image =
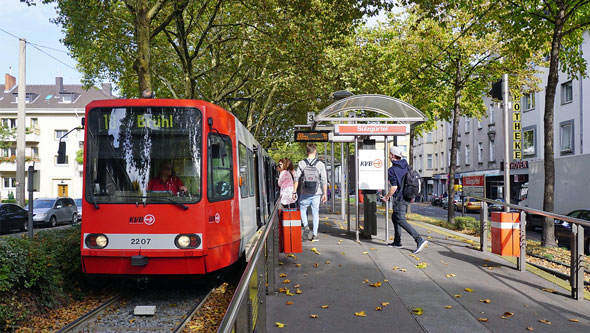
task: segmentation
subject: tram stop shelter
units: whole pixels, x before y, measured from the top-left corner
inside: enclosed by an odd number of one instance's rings
[[[359,191],[363,190],[364,202],[364,227],[361,235],[368,238],[376,234],[376,191],[387,189],[387,177],[389,146],[390,138],[397,145],[397,137],[410,134],[411,128],[427,120],[426,116],[414,106],[393,97],[375,94],[355,95],[336,101],[317,114],[308,114],[308,125],[301,125],[297,127],[311,127],[312,131],[318,130],[329,131],[329,141],[331,145],[331,170],[335,170],[334,164],[334,143],[340,143],[341,155],[340,181],[341,205],[341,218],[347,220],[347,230],[351,232],[350,192],[349,185],[357,198],[355,205],[355,225],[356,241],[360,236],[359,201]],[[335,175],[332,171],[331,178],[332,193],[334,193]],[[376,142],[383,142],[385,149],[381,150],[376,149]],[[386,240],[389,238],[387,215],[385,221]],[[332,212],[335,212],[335,195],[332,195]],[[350,154],[350,143],[354,143],[354,153]],[[386,203],[386,211],[389,211],[389,203]]]

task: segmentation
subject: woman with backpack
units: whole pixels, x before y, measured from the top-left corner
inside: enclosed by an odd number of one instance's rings
[[[280,169],[281,167],[278,182],[280,189],[281,203],[284,208],[290,208],[292,209],[297,208],[296,200],[293,196],[294,188],[293,186],[295,182],[294,173],[294,168],[292,163],[290,159],[284,158],[279,163]]]

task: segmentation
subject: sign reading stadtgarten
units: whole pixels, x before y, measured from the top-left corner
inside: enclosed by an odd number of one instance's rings
[[[358,167],[359,173],[359,190],[383,190],[385,186],[384,172],[385,168],[384,157],[384,150],[361,149],[359,152],[359,163]]]

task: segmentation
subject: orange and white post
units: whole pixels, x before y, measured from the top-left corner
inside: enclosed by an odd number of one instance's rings
[[[492,212],[491,221],[492,243],[492,253],[504,256],[520,256],[520,213]]]

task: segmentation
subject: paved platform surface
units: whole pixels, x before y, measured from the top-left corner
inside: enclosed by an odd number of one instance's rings
[[[378,215],[378,235],[356,243],[354,233],[347,234],[346,223],[337,215],[322,213],[319,229],[319,242],[303,241],[303,252],[295,255],[280,254],[277,272],[277,288],[288,288],[293,297],[283,292],[267,297],[267,330],[274,332],[514,332],[533,330],[537,332],[590,332],[590,302],[571,300],[569,291],[530,272],[519,272],[512,263],[499,256],[474,249],[470,240],[461,239],[442,229],[430,225],[418,223],[413,225],[430,243],[424,251],[414,256],[410,253],[416,248],[413,239],[403,230],[402,241],[404,249],[386,247],[383,215]],[[419,307],[423,313],[417,314],[411,312]],[[547,292],[542,288],[553,289],[555,293]],[[276,322],[284,324],[283,328],[277,327]],[[354,231],[354,218],[350,229]],[[390,237],[394,233],[390,224]]]

